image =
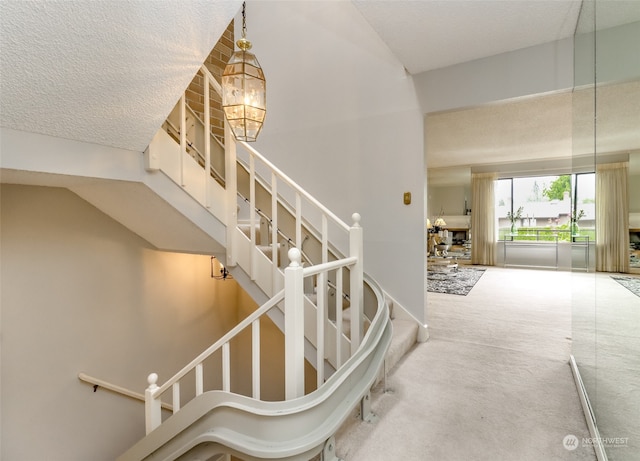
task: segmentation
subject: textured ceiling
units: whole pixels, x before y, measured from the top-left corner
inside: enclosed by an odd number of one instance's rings
[[[571,155],[572,109],[572,94],[568,92],[513,102],[496,104],[448,112],[429,114],[426,121],[427,158],[429,168],[468,165],[480,161],[485,164],[511,162],[516,158],[554,159]]]
[[[138,151],[143,150],[241,5],[241,0],[210,1],[198,0],[155,1],[141,0],[98,1],[82,0],[53,0],[13,1],[1,0],[0,5],[0,124],[10,128]],[[415,73],[570,36],[575,28],[581,0],[383,0],[353,0],[354,4],[410,72]],[[639,0],[615,0],[620,15],[610,20],[619,22],[637,20],[640,15]],[[558,132],[564,125],[550,126],[552,133]]]
[[[145,148],[206,57],[241,6],[241,1],[212,2],[208,1],[156,1],[133,0],[105,1],[74,0],[4,1],[0,2],[0,39],[1,59],[0,124],[6,127],[76,140],[140,151]]]

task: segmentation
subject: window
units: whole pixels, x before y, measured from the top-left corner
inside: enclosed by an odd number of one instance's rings
[[[578,222],[581,233],[584,232],[589,235],[591,239],[595,240],[595,173],[575,174],[574,211],[577,217],[582,216]]]
[[[595,173],[585,173],[584,174],[526,177],[507,178],[497,180],[495,190],[498,239],[550,241],[561,240],[568,241],[578,233],[593,234],[595,225]],[[577,217],[578,227],[571,222]]]

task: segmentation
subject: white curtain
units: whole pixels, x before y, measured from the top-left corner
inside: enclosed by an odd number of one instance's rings
[[[473,173],[471,183],[472,191],[472,210],[471,223],[472,243],[471,260],[472,264],[491,265],[495,265],[496,259],[496,233],[495,210],[495,181],[497,177],[496,173]]]
[[[629,220],[628,185],[628,162],[597,165],[596,172],[596,270],[608,272],[629,272]]]

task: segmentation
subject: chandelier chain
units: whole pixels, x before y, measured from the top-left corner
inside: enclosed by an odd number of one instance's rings
[[[242,13],[242,37],[245,38],[246,38],[246,2],[243,2]]]

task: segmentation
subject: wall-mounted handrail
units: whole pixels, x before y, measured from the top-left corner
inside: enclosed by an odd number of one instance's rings
[[[87,373],[80,372],[77,377],[82,381],[94,386],[94,393],[99,388],[101,388],[144,402],[145,398],[144,394],[137,392],[131,390],[86,374]],[[163,402],[162,403],[162,408],[173,412],[173,405]]]

